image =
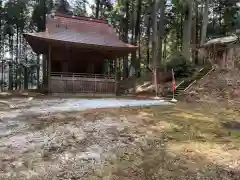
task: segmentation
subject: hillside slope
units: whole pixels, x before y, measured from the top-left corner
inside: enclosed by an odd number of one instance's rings
[[[225,70],[215,69],[215,70],[191,87],[187,93],[186,92],[185,100],[189,102],[197,101],[210,102],[228,102],[238,103],[239,100],[240,102],[240,71],[236,69],[237,70]]]

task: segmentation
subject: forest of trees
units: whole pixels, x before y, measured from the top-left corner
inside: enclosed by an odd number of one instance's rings
[[[6,86],[8,90],[16,90],[42,86],[42,69],[47,66],[42,60],[42,56],[33,53],[31,49],[23,37],[23,33],[28,32],[39,32],[45,30],[46,18],[46,14],[50,13],[53,9],[65,14],[86,16],[98,18],[106,18],[116,28],[120,38],[124,41],[134,45],[138,45],[138,51],[134,54],[128,57],[124,57],[122,62],[122,74],[124,78],[128,78],[131,67],[135,67],[135,74],[139,77],[148,71],[151,72],[154,70],[165,71],[168,67],[168,62],[174,61],[176,63],[181,62],[183,58],[188,61],[193,65],[201,63],[197,49],[210,38],[219,37],[234,34],[238,28],[239,24],[239,15],[238,0],[136,0],[95,0],[93,4],[89,4],[89,0],[77,0],[71,1],[71,4],[65,0],[0,0],[0,60],[2,71],[0,82],[2,92]],[[8,72],[4,74],[4,67],[9,67]],[[91,11],[86,7],[90,7]]]

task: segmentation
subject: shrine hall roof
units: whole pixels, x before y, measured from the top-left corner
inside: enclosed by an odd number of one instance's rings
[[[136,51],[137,47],[129,44],[127,44],[120,40],[115,30],[106,20],[102,20],[94,19],[83,17],[75,17],[59,14],[54,15],[56,16],[48,16],[47,21],[46,30],[45,32],[29,33],[23,34],[32,48],[36,53],[42,53],[46,52],[48,47],[47,44],[66,44],[84,48],[99,48],[111,51],[113,50],[115,51],[119,50],[120,51],[129,52]]]
[[[223,37],[212,39],[208,41],[204,44],[203,43],[203,47],[206,47],[214,45],[222,45],[236,42],[238,40],[238,36],[234,35],[230,36]]]

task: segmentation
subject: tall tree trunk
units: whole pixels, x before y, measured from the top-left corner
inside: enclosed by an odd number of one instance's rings
[[[180,20],[180,50],[182,53],[183,49],[183,29],[184,31],[183,24],[184,20],[182,19],[184,19],[184,15],[182,14],[179,16],[181,17]]]
[[[22,33],[23,35],[23,31],[21,28],[20,32],[19,41],[19,64],[18,62],[19,68],[19,85],[18,83],[19,90],[22,89],[22,70],[21,61],[23,60],[22,55],[24,43],[23,40],[22,36],[23,38]]]
[[[158,43],[157,35],[158,31],[157,33],[157,14],[156,16],[158,8],[157,9],[158,5],[158,2],[161,0],[155,0],[155,1],[154,5],[153,10],[154,8],[153,13],[154,11],[153,16],[155,16],[151,19],[153,19],[152,26],[152,57],[153,67],[155,70],[157,63],[157,53],[158,45],[157,41]]]
[[[220,11],[220,13],[216,15],[219,16],[218,21],[220,28],[220,35],[222,36],[226,35],[224,33],[223,25],[222,27],[223,17],[223,12]]]
[[[208,22],[208,18],[209,12],[208,14],[209,8],[209,0],[205,0],[205,3],[203,17],[203,21],[201,34],[201,38],[200,45],[203,45],[205,43],[206,39],[207,30]]]
[[[2,33],[3,35],[2,20],[2,0],[0,0],[0,55],[1,67],[2,65],[1,69],[2,73],[1,71],[1,91],[4,91],[4,76],[3,78],[4,72],[3,72],[4,70],[4,63],[3,59],[4,53],[4,45],[2,44],[4,44]]]
[[[46,89],[47,89],[48,85],[47,70],[47,54],[43,54],[42,59],[42,66],[43,82],[43,88]],[[46,12],[47,14],[46,0],[40,0],[41,6],[42,8],[43,6],[43,13],[42,11],[43,15],[42,13],[43,17],[43,24],[42,22],[43,26],[41,27],[37,27],[40,29],[38,29],[41,33],[41,31],[45,31],[46,27]]]
[[[24,66],[24,89],[27,90],[28,89],[28,85],[29,75],[27,66]],[[27,57],[26,53],[24,59],[25,57],[25,63],[27,64],[28,59],[27,61]]]
[[[129,1],[127,0],[125,0],[125,4],[124,7],[125,5],[126,17],[124,19],[124,42],[128,43],[128,35],[129,27],[128,23],[129,17]],[[128,62],[128,56],[125,56],[123,62],[123,77],[124,79],[128,78],[129,71]]]
[[[191,36],[192,52],[192,59],[195,63],[195,52],[197,48],[196,42],[197,26],[197,18],[196,14],[197,10],[197,2],[195,2],[195,7],[194,9],[195,13],[193,17],[192,26],[191,30],[192,28],[191,35],[193,36]]]
[[[161,0],[160,3],[160,14],[159,25],[158,40],[158,65],[161,65],[162,63],[162,56],[163,54],[162,47],[164,32],[165,25],[164,27],[165,15],[165,0]]]
[[[136,62],[137,64],[137,70],[138,68],[137,73],[138,71],[137,77],[141,77],[141,37],[139,34],[138,39],[139,44],[138,49],[138,61]],[[141,33],[141,29],[139,33],[140,35]]]
[[[18,23],[16,29],[17,29],[16,36],[16,44],[15,48],[16,46],[16,50],[15,65],[15,80],[14,85],[16,91],[18,88],[18,72],[19,74],[18,69],[18,65],[19,51],[19,30]]]
[[[164,68],[165,72],[167,70],[166,65],[167,51],[167,36],[165,36],[164,41],[163,54],[163,64],[165,64]]]
[[[13,36],[9,35],[9,45],[10,55],[9,70],[9,86],[8,84],[9,90],[13,90],[13,79],[12,74],[13,76],[12,68],[13,70]]]
[[[132,8],[131,15],[132,33],[131,43],[134,45],[136,45],[136,33],[135,35],[136,31],[135,33],[136,29],[135,29],[136,27],[136,21],[137,17],[136,12],[137,14],[136,10],[137,12],[136,8],[133,8],[136,6],[135,1],[130,1],[132,2],[131,6]],[[136,62],[137,55],[136,52],[132,52],[131,55],[131,64],[130,66],[131,76],[133,72],[135,76],[137,75],[137,71]]]
[[[151,33],[150,30],[151,20],[151,16],[149,16],[148,24],[147,29],[147,58],[146,61],[147,59],[146,64],[147,69],[150,69],[150,37]]]
[[[200,28],[199,24],[200,20],[199,22],[199,14],[198,3],[196,3],[196,37],[195,41],[198,49],[200,40],[199,37],[199,26]],[[199,64],[198,60],[199,56],[198,58],[199,53],[198,55],[198,51],[196,48],[195,53],[195,60],[194,58],[195,64]]]
[[[135,30],[134,45],[138,45],[137,44],[138,37],[140,39],[140,32],[141,16],[140,18],[141,14],[142,4],[142,0],[137,0],[137,11],[136,15]],[[139,42],[139,58],[137,61],[135,58],[134,65],[136,73],[136,76],[139,77],[140,77],[140,62],[141,64],[140,59],[140,40]],[[136,58],[136,55],[135,56]]]
[[[158,38],[157,33],[158,35],[157,22],[157,15],[159,4],[161,0],[155,0],[154,6],[153,9],[153,20],[152,27],[153,31],[152,44],[152,52],[153,66],[154,72],[153,76],[154,84],[155,88],[156,96],[158,95],[158,62],[159,64],[158,57]]]
[[[132,32],[131,39],[131,43],[134,44],[134,40],[135,28],[135,13],[133,8],[132,8],[131,17],[131,32],[132,30],[131,34]],[[132,1],[132,7],[134,6],[134,1]]]
[[[98,18],[99,18],[100,10],[100,0],[96,0],[96,6],[95,17]]]
[[[25,39],[23,37],[22,40],[22,45],[23,43],[22,48],[22,50],[21,57],[22,55],[21,59],[24,63],[25,60],[25,64],[27,64],[27,43]],[[28,89],[28,74],[26,73],[27,69],[26,65],[23,65],[25,66],[22,66],[23,82],[23,89]],[[22,33],[23,35],[23,30]]]
[[[135,70],[133,72],[135,73],[134,75],[136,75],[136,56],[136,52],[132,52],[131,54],[131,58],[130,69],[132,69],[128,71],[130,72],[131,70]],[[133,18],[132,19],[132,33],[131,42],[134,46],[135,42],[134,44],[135,35],[134,37],[135,32],[135,28],[134,24],[135,20],[134,18],[134,14],[132,14]],[[133,75],[132,72],[131,72],[131,76]],[[131,12],[134,13],[134,12],[135,11]]]
[[[192,21],[193,5],[193,1],[189,0],[187,6],[187,8],[185,10],[184,16],[185,15],[183,31],[183,56],[187,59],[189,60],[190,58],[190,47],[191,35]]]
[[[2,71],[1,74],[1,92],[5,91],[4,90],[4,65],[5,65],[3,60],[2,58],[1,66],[2,64],[1,71]]]

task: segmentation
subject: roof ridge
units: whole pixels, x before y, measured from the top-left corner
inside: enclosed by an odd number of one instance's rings
[[[104,19],[100,19],[88,17],[82,16],[73,16],[64,14],[57,12],[56,13],[55,11],[54,16],[62,17],[70,19],[80,20],[93,22],[96,23],[100,23],[109,25],[108,21]]]

